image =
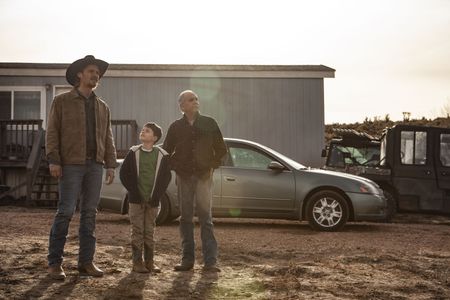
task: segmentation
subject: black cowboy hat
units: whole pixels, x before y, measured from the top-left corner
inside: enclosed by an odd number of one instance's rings
[[[102,60],[98,59],[97,59],[92,55],[88,55],[83,58],[79,59],[74,62],[67,68],[66,75],[66,80],[73,86],[77,85],[78,79],[77,75],[80,71],[81,73],[85,67],[89,65],[95,65],[99,68],[100,72],[100,78],[103,76],[107,69],[109,65],[108,63]]]

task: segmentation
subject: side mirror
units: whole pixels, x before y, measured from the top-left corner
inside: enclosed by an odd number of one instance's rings
[[[327,150],[326,149],[322,149],[321,156],[322,157],[326,157],[327,155]]]
[[[268,166],[269,169],[276,171],[281,171],[285,170],[285,167],[283,165],[276,161],[271,161]]]

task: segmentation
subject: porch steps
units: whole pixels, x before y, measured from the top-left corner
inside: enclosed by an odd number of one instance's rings
[[[31,192],[31,204],[36,206],[43,207],[56,207],[58,202],[59,197],[58,186],[58,180],[50,175],[47,159],[43,158],[40,163],[38,172],[33,186]]]

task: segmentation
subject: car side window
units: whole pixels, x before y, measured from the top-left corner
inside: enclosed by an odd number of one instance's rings
[[[256,151],[252,149],[236,147],[229,147],[229,151],[231,160],[234,167],[243,168],[267,169],[269,164],[273,159],[265,154]]]
[[[440,160],[442,165],[448,167],[450,167],[450,134],[441,134],[440,137]]]
[[[420,131],[402,131],[401,134],[400,149],[400,153],[401,163],[407,165],[425,165],[427,157],[427,133]]]

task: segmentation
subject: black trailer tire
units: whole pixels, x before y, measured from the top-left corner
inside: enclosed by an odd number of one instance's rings
[[[347,222],[349,214],[349,207],[346,200],[337,192],[330,190],[323,190],[312,195],[307,202],[306,211],[307,218],[310,225],[313,229],[321,231],[336,231],[342,228]]]
[[[392,218],[394,217],[397,212],[397,202],[394,196],[391,191],[385,190],[383,190],[385,196],[387,200],[387,205],[386,222],[388,223],[392,222]]]

